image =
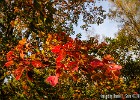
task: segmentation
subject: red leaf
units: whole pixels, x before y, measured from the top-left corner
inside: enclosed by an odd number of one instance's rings
[[[10,51],[6,54],[9,55],[13,55],[15,53],[12,51]]]
[[[6,62],[5,65],[7,67],[9,67],[15,63],[11,60],[11,61]]]
[[[14,74],[16,78],[16,80],[19,80],[22,75],[23,72],[25,68],[21,66],[17,68],[14,72]]]
[[[13,54],[15,53],[13,51],[9,51],[6,56],[8,61],[12,60],[14,58]]]
[[[23,60],[25,61],[22,62],[26,65],[30,65],[30,61]]]
[[[74,48],[73,43],[73,41],[71,42],[66,43],[63,47],[65,49],[73,49]]]
[[[63,58],[63,55],[61,54],[56,58],[56,62],[60,62]]]
[[[38,60],[35,60],[31,62],[34,67],[37,68],[41,68],[42,67],[42,63]]]
[[[100,60],[96,59],[95,59],[89,64],[94,68],[95,68],[103,66],[103,64]]]
[[[60,62],[56,62],[56,68],[64,68],[65,67],[64,64],[63,64]]]
[[[53,86],[53,87],[57,85],[58,81],[58,76],[49,76],[46,80],[46,82],[51,83],[49,84]]]
[[[59,53],[61,49],[61,46],[55,46],[52,50],[53,53]]]
[[[112,66],[111,70],[118,70],[122,69],[122,66],[114,64],[110,64],[111,68]]]
[[[69,62],[68,66],[73,66],[74,65],[78,63],[76,62]]]

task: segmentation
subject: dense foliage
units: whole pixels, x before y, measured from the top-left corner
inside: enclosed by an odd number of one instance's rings
[[[116,1],[112,0],[112,1],[116,6],[118,10],[110,12],[109,17],[112,18],[116,18],[115,14],[119,14],[125,16],[124,24],[122,28],[115,39],[111,39],[107,38],[105,42],[99,43],[95,37],[92,37],[88,40],[80,40],[78,37],[73,39],[69,36],[74,33],[73,25],[78,23],[79,16],[83,16],[83,21],[86,23],[81,27],[86,30],[90,24],[102,24],[106,16],[101,6],[97,7],[95,0],[24,0],[1,0],[0,3],[0,52],[1,55],[0,58],[0,82],[0,99],[5,100],[41,100],[48,99],[46,100],[69,99],[94,99],[101,100],[101,95],[114,94],[121,94],[122,98],[125,98],[125,94],[135,94],[139,93],[140,84],[139,71],[139,27],[139,20],[135,20],[133,15],[139,16],[139,14],[134,14],[139,11],[138,5],[140,2],[136,0],[128,2],[125,2],[117,0]],[[131,11],[132,14],[128,14],[127,7],[123,3],[127,4],[129,6],[135,6],[136,8],[134,13],[132,13],[134,10]],[[131,53],[131,55],[128,54],[130,51],[136,54],[135,60]],[[126,24],[130,21],[130,24]],[[120,13],[124,11],[125,13]]]

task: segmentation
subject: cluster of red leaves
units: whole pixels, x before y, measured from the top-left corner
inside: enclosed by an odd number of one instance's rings
[[[75,76],[75,72],[79,72],[79,70],[86,70],[88,74],[89,73],[95,71],[97,72],[95,73],[100,73],[105,76],[109,79],[117,80],[119,75],[120,75],[120,70],[122,67],[118,65],[113,62],[114,58],[110,55],[107,55],[102,58],[102,60],[97,59],[93,56],[88,54],[88,50],[95,48],[99,49],[99,48],[103,46],[93,44],[91,41],[91,43],[80,41],[82,40],[74,39],[74,40],[66,35],[65,33],[60,33],[62,34],[48,34],[48,38],[46,40],[47,47],[50,48],[51,52],[55,55],[51,55],[54,57],[56,66],[56,71],[55,75],[51,76],[49,76],[46,80],[46,82],[50,83],[52,86],[56,86],[58,82],[59,77],[61,77],[65,71],[66,72],[70,73],[70,75],[73,75],[73,79],[75,80],[77,79]],[[19,64],[14,71],[14,75],[17,81],[18,80],[21,78],[21,77],[24,71],[26,71],[27,80],[28,79],[32,81],[32,77],[31,73],[33,68],[44,68],[44,64],[41,61],[42,58],[40,58],[40,60],[33,58],[35,59],[26,58],[24,52],[24,50],[25,46],[27,51],[29,48],[25,38],[22,40],[18,42],[20,43],[16,46],[15,50],[18,51],[20,56],[19,57],[13,52],[15,51],[11,51],[7,53],[7,61],[5,64],[6,67],[9,67],[15,64],[14,60],[18,59],[19,63]],[[63,40],[65,40],[66,39],[65,43]],[[53,42],[56,41],[56,43]],[[44,57],[45,59],[45,54]],[[52,44],[51,42],[52,40]]]
[[[14,61],[12,60],[16,57],[14,57],[14,52],[13,51],[9,51],[6,56],[7,57],[7,61],[9,61],[5,63],[5,66],[8,67],[12,65],[13,65]]]
[[[93,70],[95,69],[99,69],[103,71],[101,72],[105,72],[102,74],[109,78],[112,79],[118,80],[118,76],[120,75],[120,71],[122,68],[123,67],[112,62],[114,59],[114,58],[110,56],[112,55],[107,55],[105,56],[104,56],[102,61],[98,60],[99,59],[95,59],[89,64],[92,66]]]
[[[15,67],[17,68],[13,71],[13,75],[14,75],[16,80],[19,80],[21,77],[24,71],[26,71],[26,75],[28,80],[32,81],[33,80],[32,77],[31,73],[32,69],[32,65],[34,68],[42,68],[43,66],[42,62],[38,60],[33,60],[26,58],[25,57],[24,51],[23,50],[25,45],[26,49],[29,49],[28,45],[26,41],[26,39],[21,39],[23,40],[20,40],[18,45],[17,45],[13,51],[9,51],[6,56],[7,58],[7,62],[5,64],[6,67],[9,67],[13,65],[14,67],[14,65],[18,60],[19,62],[19,64]],[[15,52],[17,53],[14,53]]]
[[[68,49],[73,48],[73,42],[69,42],[63,45],[54,46],[52,49],[52,52],[57,55],[56,60],[56,76],[49,76],[46,81],[47,82],[48,82],[53,86],[54,86],[58,83],[58,79],[62,72],[61,69],[66,70],[73,71],[71,72],[78,71],[78,62],[74,61],[67,61],[67,64],[65,64],[61,61],[66,60],[65,58],[67,54],[68,55],[70,51],[67,52],[66,50],[70,50]]]
[[[114,58],[110,55],[107,55],[103,57],[102,61],[88,55],[87,53],[88,49],[89,51],[92,47],[93,49],[92,44],[86,44],[84,45],[81,41],[76,39],[74,40],[73,40],[69,38],[69,39],[66,43],[62,45],[63,44],[59,44],[55,46],[54,45],[51,51],[56,55],[56,75],[52,77],[58,78],[62,75],[60,74],[64,72],[62,71],[67,71],[72,72],[73,75],[74,76],[73,72],[78,72],[79,67],[81,66],[85,66],[86,69],[90,69],[87,71],[97,70],[99,70],[98,69],[102,71],[102,75],[103,75],[110,79],[114,79],[117,80],[119,75],[120,75],[120,70],[122,67],[114,63],[113,62]],[[53,82],[49,84],[55,83],[56,84],[52,86],[55,86],[58,82],[53,78],[52,78],[51,82]],[[81,50],[84,50],[85,52],[85,54],[83,54],[82,55]],[[99,46],[96,47],[99,49]],[[74,60],[69,60],[72,59]],[[83,60],[86,59],[85,61]],[[49,78],[52,76],[48,77]],[[46,81],[49,82],[51,81]]]

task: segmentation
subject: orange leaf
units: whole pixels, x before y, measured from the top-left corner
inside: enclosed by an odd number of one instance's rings
[[[103,57],[103,60],[111,61],[115,59],[110,55],[107,55]]]
[[[37,68],[41,68],[42,67],[42,63],[38,60],[35,60],[31,62],[34,67]]]
[[[24,45],[26,42],[26,38],[23,38],[23,39],[19,41],[20,46],[21,45]]]
[[[15,49],[18,51],[20,51],[23,47],[23,45],[17,45]]]
[[[24,54],[22,49],[21,51],[20,56],[23,60],[24,58]]]
[[[5,63],[6,68],[7,67],[8,67],[14,64],[14,62],[12,60]]]

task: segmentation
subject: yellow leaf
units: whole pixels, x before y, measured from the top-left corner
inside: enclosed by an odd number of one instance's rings
[[[57,40],[55,39],[53,39],[53,42],[57,42]]]
[[[49,43],[50,42],[46,41],[46,44],[49,45]]]
[[[33,54],[29,57],[32,59],[35,59],[35,54]]]
[[[44,56],[44,50],[41,50],[41,52]]]

